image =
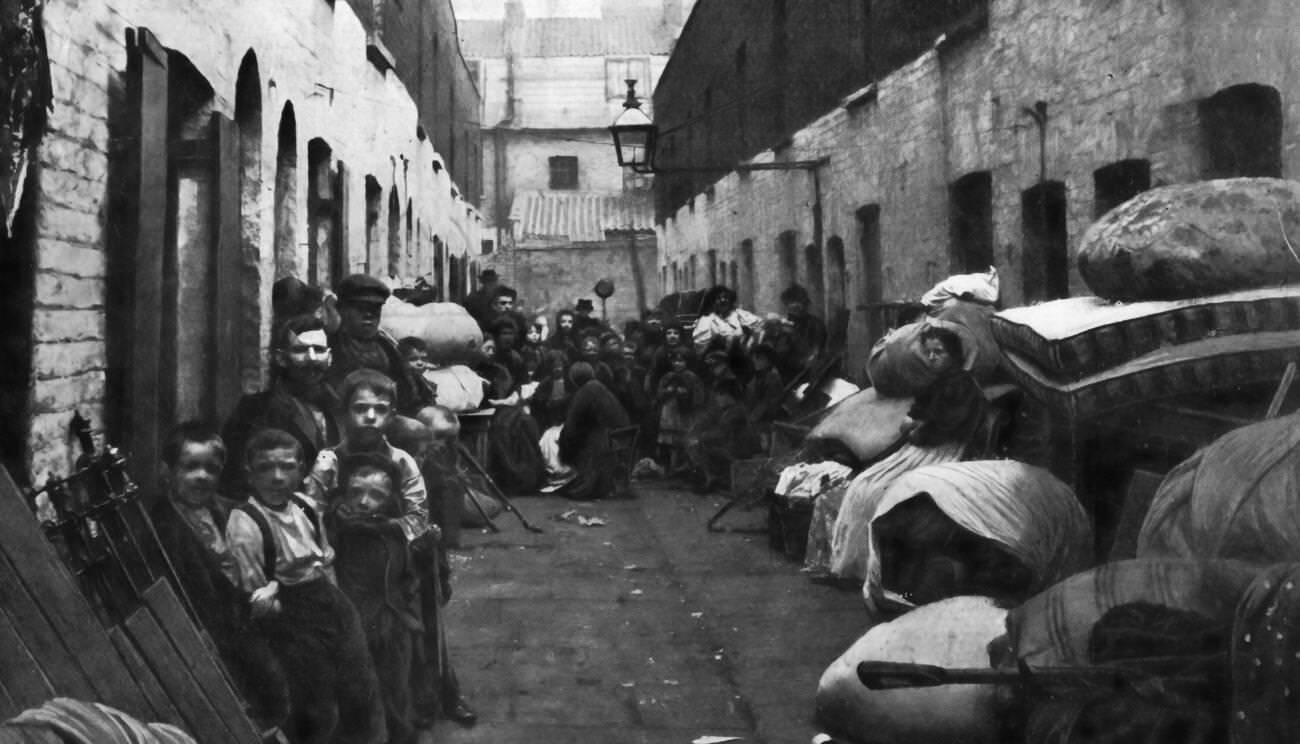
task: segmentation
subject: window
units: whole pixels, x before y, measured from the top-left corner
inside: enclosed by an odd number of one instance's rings
[[[1094,171],[1094,216],[1099,217],[1151,187],[1151,171],[1149,161],[1144,159],[1129,159],[1110,164]]]
[[[552,189],[578,189],[578,158],[574,156],[553,156],[548,159],[550,176],[548,185]]]
[[[1255,84],[1243,84],[1224,89],[1201,102],[1199,110],[1207,157],[1205,178],[1252,177],[1282,177],[1282,110],[1280,93],[1273,87]]]
[[[1024,252],[1021,263],[1025,298],[1028,302],[1064,298],[1069,294],[1069,268],[1066,189],[1064,183],[1057,181],[1047,181],[1024,191],[1021,198],[1024,239]]]
[[[805,260],[807,288],[811,300],[809,310],[819,314],[824,306],[825,292],[825,286],[823,268],[823,256],[820,246],[813,244],[808,244],[805,248]]]
[[[708,287],[716,286],[719,282],[719,271],[717,251],[711,248],[707,253]]]
[[[950,238],[955,267],[959,272],[982,272],[994,265],[994,250],[992,185],[991,172],[981,171],[966,175],[954,182],[950,188],[951,232]]]
[[[643,103],[643,108],[647,107],[653,91],[650,76],[649,57],[607,57],[606,63],[607,98],[612,100],[625,98],[627,90],[626,80],[637,80],[636,94]]]
[[[793,231],[784,231],[778,237],[779,254],[781,262],[781,275],[778,280],[779,285],[783,287],[797,282],[797,234]]]
[[[491,239],[481,240],[481,254],[485,255],[493,253],[494,249],[494,241]]]
[[[881,239],[880,208],[879,204],[870,204],[859,208],[856,213],[860,270],[859,303],[864,306],[867,313],[868,333],[867,344],[872,344],[883,335],[887,327],[881,306],[883,302],[883,263]]]

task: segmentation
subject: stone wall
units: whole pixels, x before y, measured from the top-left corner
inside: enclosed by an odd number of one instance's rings
[[[822,309],[829,314],[839,269],[828,247],[837,239],[844,245],[845,302],[851,313],[852,368],[859,369],[870,343],[868,303],[917,299],[930,285],[963,265],[951,248],[949,186],[967,173],[991,173],[994,260],[1001,273],[1004,304],[1015,305],[1037,294],[1039,256],[1026,256],[1021,193],[1039,182],[1041,172],[1065,187],[1071,294],[1087,293],[1071,262],[1079,237],[1094,217],[1094,170],[1129,158],[1149,161],[1152,186],[1198,179],[1207,169],[1197,103],[1226,87],[1252,82],[1275,88],[1282,95],[1282,171],[1285,178],[1300,173],[1300,97],[1292,95],[1300,74],[1290,62],[1300,50],[1300,40],[1286,0],[1239,0],[1205,9],[1193,2],[1149,3],[1138,0],[1069,0],[1050,4],[994,0],[985,32],[940,44],[797,132],[787,147],[758,154],[754,162],[831,158],[818,174],[823,219],[821,277],[810,275],[805,250],[814,240],[814,181],[806,171],[731,172],[669,215],[660,231],[660,268],[668,275],[714,249],[720,260],[742,261],[742,241],[754,244],[753,305],[760,311],[777,309],[777,294],[791,281],[828,287]],[[866,277],[859,209],[879,206],[880,275]],[[1040,162],[1039,130],[1027,111],[1039,100],[1047,105],[1045,156]],[[797,255],[793,274],[778,247],[782,233],[793,234]],[[871,298],[868,286],[879,282],[880,296]],[[664,291],[688,288],[670,280]]]
[[[625,321],[640,318],[629,244],[626,239],[614,239],[599,243],[565,244],[514,249],[483,258],[483,268],[496,268],[503,282],[520,290],[519,302],[530,315],[545,314],[554,330],[554,314],[563,308],[571,308],[579,298],[590,298],[596,307],[596,317],[600,316],[601,304],[593,289],[597,281],[607,277],[615,283],[615,291],[606,304],[609,321],[620,328]],[[656,245],[653,237],[639,237],[635,249],[645,289],[647,305],[652,305],[659,294],[658,281],[655,267]]]
[[[32,360],[28,472],[36,478],[67,472],[74,455],[67,425],[74,409],[86,413],[99,429],[112,418],[106,352],[110,336],[130,333],[130,329],[108,326],[109,298],[110,153],[131,143],[110,141],[110,128],[122,115],[127,61],[126,30],[146,27],[211,86],[210,110],[236,118],[236,80],[242,62],[253,56],[262,108],[254,119],[262,135],[246,163],[245,244],[241,286],[205,287],[205,293],[240,292],[249,311],[239,349],[209,349],[208,354],[239,354],[243,388],[258,386],[264,373],[271,284],[275,277],[276,253],[290,253],[283,263],[306,270],[308,141],[320,137],[330,145],[333,160],[347,162],[346,266],[387,274],[387,260],[366,263],[365,176],[373,176],[383,188],[384,200],[396,189],[403,235],[397,236],[407,272],[430,270],[435,235],[453,255],[479,251],[479,218],[475,209],[453,194],[455,187],[432,143],[417,139],[418,112],[403,83],[366,61],[366,32],[347,4],[310,0],[266,2],[206,3],[195,0],[50,0],[44,15],[55,101],[48,129],[40,149]],[[285,210],[290,222],[278,230],[274,210],[278,129],[287,104],[295,111],[297,168],[283,174],[296,203]],[[207,330],[179,327],[180,342],[212,339]],[[387,221],[381,218],[377,227],[381,244],[388,245]],[[408,206],[413,211],[409,236],[404,230]],[[138,463],[136,470],[154,468],[157,463]],[[177,418],[194,414],[180,405]],[[175,422],[159,421],[163,430]]]

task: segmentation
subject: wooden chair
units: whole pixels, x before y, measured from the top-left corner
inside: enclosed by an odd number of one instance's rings
[[[633,425],[609,430],[610,448],[609,455],[615,463],[615,496],[629,498],[633,495],[631,484],[631,475],[637,461],[639,434],[639,425]]]

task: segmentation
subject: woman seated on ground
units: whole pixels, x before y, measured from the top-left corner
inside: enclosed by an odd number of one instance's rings
[[[688,435],[685,450],[697,477],[695,488],[699,493],[707,493],[717,488],[729,488],[731,462],[754,455],[761,448],[758,435],[741,400],[741,386],[734,376],[717,378],[711,387],[711,398],[708,407]]]
[[[569,369],[569,376],[576,389],[568,410],[559,438],[559,459],[576,470],[577,476],[565,486],[561,493],[569,498],[586,500],[603,498],[612,494],[614,487],[614,462],[609,453],[611,447],[609,436],[611,430],[628,426],[630,422],[627,414],[609,389],[595,378],[595,373],[591,365],[585,362],[577,362]]]
[[[882,494],[898,476],[925,465],[959,460],[987,405],[982,390],[963,366],[964,354],[960,337],[949,329],[933,326],[925,329],[920,336],[921,350],[926,363],[936,374],[936,380],[918,395],[901,430],[905,438],[901,447],[861,472],[843,493],[842,505],[835,499],[818,499],[810,527],[805,568],[813,573],[859,582],[865,578],[869,548],[869,527]]]

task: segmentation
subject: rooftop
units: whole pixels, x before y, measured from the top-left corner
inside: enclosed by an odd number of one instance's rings
[[[519,240],[560,240],[572,242],[597,242],[605,240],[608,232],[654,232],[653,198],[651,192],[615,193],[541,190],[520,192],[515,198],[509,219],[517,224],[515,233]]]

